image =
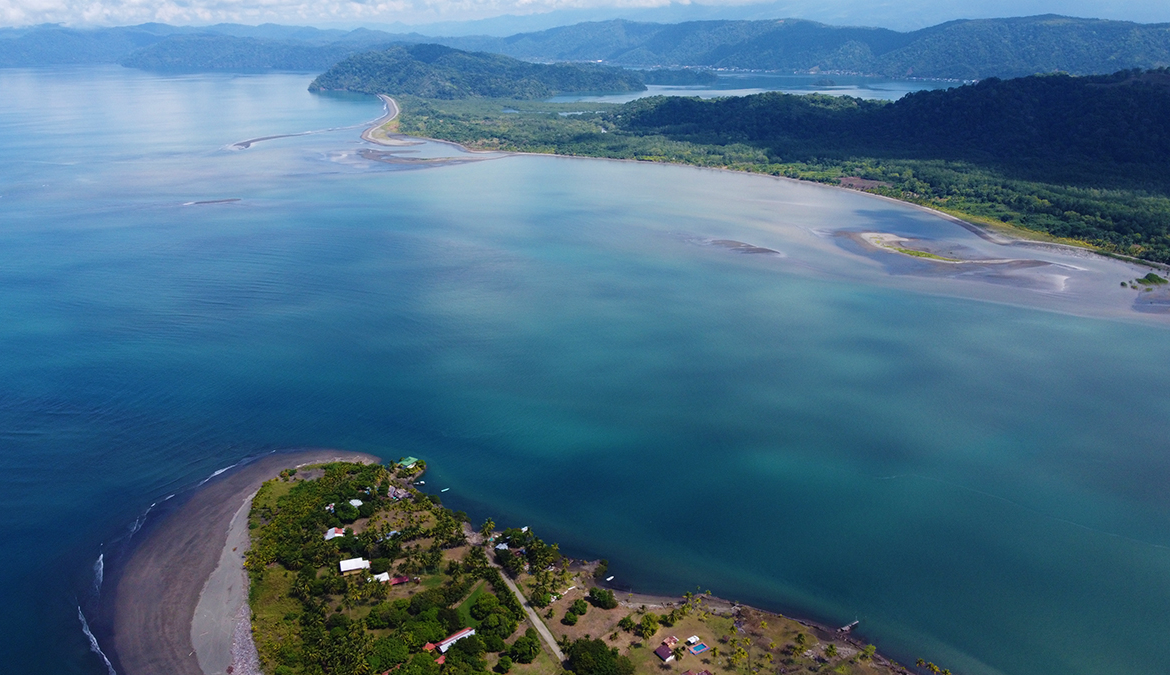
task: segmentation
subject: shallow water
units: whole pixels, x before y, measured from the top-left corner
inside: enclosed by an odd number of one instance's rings
[[[749,95],[772,91],[796,94],[816,93],[879,100],[895,100],[915,91],[939,89],[961,86],[964,82],[949,80],[917,79],[899,80],[859,75],[809,75],[760,72],[720,72],[715,84],[689,86],[667,85],[649,85],[646,91],[590,95],[565,95],[554,97],[551,101],[568,102],[585,101],[596,102],[623,103],[650,96],[696,96],[702,98]]]
[[[107,673],[81,629],[77,606],[92,606],[96,559],[137,527],[149,506],[246,457],[281,447],[324,446],[427,459],[434,469],[427,481],[452,507],[505,524],[531,525],[572,555],[608,557],[616,580],[646,591],[681,592],[700,586],[719,595],[841,624],[860,618],[862,635],[906,661],[921,656],[963,673],[1165,673],[1170,664],[1163,642],[1170,627],[1170,465],[1165,420],[1170,410],[1170,346],[1164,318],[1132,313],[1133,294],[1117,286],[1138,271],[1115,262],[990,243],[934,215],[851,192],[722,172],[618,162],[518,157],[431,168],[368,161],[356,128],[278,139],[231,151],[243,139],[360,124],[381,114],[373,99],[310,96],[305,76],[154,75],[115,68],[0,72],[0,525],[7,534],[0,558],[0,656],[12,672]],[[1004,278],[867,248],[842,232],[889,232],[990,255],[1046,262]],[[742,254],[722,239],[773,249],[776,254]],[[425,145],[418,156],[466,156],[446,146]]]

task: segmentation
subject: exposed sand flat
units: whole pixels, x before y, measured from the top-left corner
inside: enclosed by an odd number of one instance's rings
[[[191,639],[199,665],[205,675],[226,675],[234,659],[232,647],[237,625],[242,611],[246,611],[248,582],[243,566],[244,556],[250,544],[248,520],[253,492],[245,500],[231,520],[226,541],[215,569],[205,582],[191,623]]]
[[[328,461],[379,461],[374,456],[331,450],[311,450],[270,455],[217,476],[198,489],[180,508],[168,515],[138,547],[127,562],[115,591],[113,626],[113,646],[125,675],[208,675],[225,672],[232,661],[233,638],[248,591],[242,568],[242,550],[231,551],[247,538],[246,505],[262,483],[286,468]],[[198,637],[198,650],[192,638]],[[205,610],[196,618],[197,609]]]

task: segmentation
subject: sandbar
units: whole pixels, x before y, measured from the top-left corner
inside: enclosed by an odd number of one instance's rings
[[[251,620],[246,610],[247,584],[242,569],[241,541],[247,541],[247,505],[262,483],[287,468],[329,461],[379,461],[376,457],[358,453],[323,449],[271,454],[218,475],[194,491],[184,504],[161,520],[128,558],[116,587],[113,608],[113,649],[125,675],[208,675],[225,672],[232,661],[232,647],[242,619]],[[196,617],[202,599],[204,612]]]

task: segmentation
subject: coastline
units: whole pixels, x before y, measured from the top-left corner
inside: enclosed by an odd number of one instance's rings
[[[250,619],[246,602],[248,589],[239,549],[239,536],[247,537],[247,513],[251,498],[262,483],[287,468],[329,461],[379,462],[377,457],[360,453],[319,449],[272,454],[240,465],[197,486],[186,503],[165,517],[128,557],[114,592],[112,627],[114,653],[124,675],[210,675],[200,664],[224,673],[234,658],[214,651],[235,645],[242,619]],[[204,609],[219,608],[195,619],[202,598],[206,598]]]
[[[1088,245],[1056,240],[1038,232],[1032,237],[1025,236],[1028,231],[1010,227],[992,227],[961,216],[911,201],[899,199],[854,187],[729,168],[704,166],[675,162],[665,162],[581,155],[500,150],[477,150],[453,141],[427,137],[418,138],[455,147],[469,154],[501,154],[507,156],[527,156],[603,160],[607,161],[672,165],[749,175],[767,176],[778,180],[862,193],[872,197],[915,208],[954,223],[989,242],[1007,246],[1031,247],[1097,255],[1106,258],[1159,271],[1170,271],[1170,265],[1110,252]],[[388,137],[381,127],[397,118],[401,110],[393,98],[384,94],[377,94],[387,105],[388,113],[363,132],[360,138],[374,144],[388,146],[409,145],[408,136],[402,133],[398,139]]]

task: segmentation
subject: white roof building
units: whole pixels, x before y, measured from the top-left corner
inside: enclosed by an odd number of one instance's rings
[[[345,537],[345,532],[343,528],[335,527],[327,530],[324,535],[324,539],[327,541],[337,537]]]
[[[439,651],[445,654],[453,644],[463,638],[475,635],[475,630],[471,628],[466,628],[450,636],[439,643],[438,644]]]
[[[500,543],[495,546],[496,551],[497,550],[509,550],[509,547],[507,543]]]
[[[351,499],[350,501],[349,499],[349,504],[354,507],[357,508],[363,505],[363,504],[362,500],[356,499]]]
[[[371,562],[359,557],[340,561],[340,571],[344,574],[370,568],[370,563]]]
[[[388,583],[390,580],[390,576],[388,572],[382,572],[384,573],[376,574],[372,577],[376,581],[384,583]]]

